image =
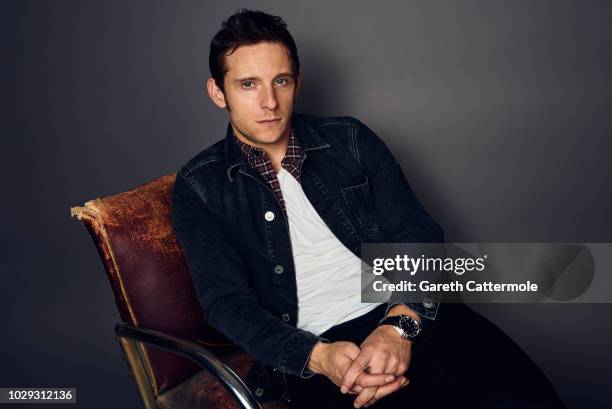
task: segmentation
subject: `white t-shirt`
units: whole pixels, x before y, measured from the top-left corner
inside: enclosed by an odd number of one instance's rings
[[[313,207],[304,193],[299,182],[283,168],[277,175],[286,207],[296,274],[298,298],[298,316],[297,327],[319,335],[334,326],[360,316],[374,309],[381,304],[369,303],[361,303],[361,260],[345,247],[330,230]]]

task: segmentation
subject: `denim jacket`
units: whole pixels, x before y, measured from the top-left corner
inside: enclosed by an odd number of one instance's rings
[[[321,337],[296,327],[298,306],[295,271],[288,225],[278,199],[256,171],[245,162],[229,124],[226,137],[203,151],[187,162],[177,174],[173,195],[173,225],[191,272],[196,292],[207,322],[249,353],[259,362],[247,377],[246,382],[262,404],[278,400],[284,395],[284,374],[306,377],[313,376],[306,367],[312,349]],[[301,187],[318,214],[343,245],[359,258],[362,243],[443,242],[443,232],[417,200],[405,178],[399,165],[381,139],[360,121],[350,117],[319,117],[293,113],[292,124],[303,148],[301,167]],[[438,303],[422,305],[403,298],[405,294],[393,294],[388,306],[403,302],[427,319],[435,319]]]

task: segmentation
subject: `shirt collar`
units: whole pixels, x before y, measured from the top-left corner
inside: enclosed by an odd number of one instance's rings
[[[294,135],[301,147],[302,154],[308,151],[331,147],[328,143],[321,138],[310,123],[307,116],[294,112],[292,118],[292,128],[294,131]],[[230,180],[233,180],[232,174],[234,169],[247,162],[241,151],[237,138],[233,134],[231,123],[228,123],[224,145],[225,145],[225,156],[227,167],[227,175]]]
[[[264,160],[269,160],[264,150],[246,143],[237,138],[232,132],[233,135],[240,149],[241,154],[250,166],[255,167],[258,159]],[[300,142],[293,129],[291,130],[286,151],[282,161],[282,165],[289,164],[295,164],[301,162],[302,151]]]

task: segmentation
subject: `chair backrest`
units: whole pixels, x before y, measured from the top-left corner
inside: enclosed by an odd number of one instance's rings
[[[204,320],[187,265],[173,231],[171,220],[172,190],[175,178],[172,173],[126,192],[88,202],[82,207],[73,207],[70,213],[84,223],[95,243],[106,270],[122,320],[133,325],[161,331],[175,336],[199,341],[209,346],[229,345],[229,341],[210,327]],[[141,357],[155,396],[179,383],[200,369],[186,359],[158,349],[144,347]]]

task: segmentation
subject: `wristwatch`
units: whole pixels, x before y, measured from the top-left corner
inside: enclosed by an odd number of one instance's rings
[[[395,316],[391,316],[385,317],[380,321],[378,325],[391,325],[398,333],[403,339],[414,341],[421,331],[421,327],[417,321],[411,317],[404,315],[399,315]]]

